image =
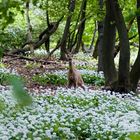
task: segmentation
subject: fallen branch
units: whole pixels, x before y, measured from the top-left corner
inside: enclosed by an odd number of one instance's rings
[[[18,59],[23,59],[29,61],[40,63],[47,64],[57,64],[57,63],[53,61],[39,60],[35,58],[29,58],[24,56],[12,54],[4,54],[4,56],[10,56],[15,58],[13,59],[12,60],[12,61]],[[10,60],[9,59],[9,61],[10,61]],[[5,62],[6,62],[6,61],[5,60]]]
[[[29,45],[32,44],[33,45],[33,49],[35,49],[39,48],[42,44],[46,42],[46,41],[57,29],[59,24],[63,17],[61,17],[59,21],[50,23],[52,25],[50,26],[46,29],[39,35],[39,40],[38,40],[35,42],[26,42],[23,46],[22,44],[22,48],[10,51],[9,54],[23,54],[28,51],[30,51],[30,46],[26,46],[29,44]]]

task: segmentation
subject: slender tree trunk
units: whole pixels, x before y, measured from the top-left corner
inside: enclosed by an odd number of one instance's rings
[[[99,38],[97,46],[98,60],[98,71],[103,71],[103,65],[102,58],[102,54],[103,40],[103,34],[104,26],[103,28],[104,24],[103,21],[99,21],[101,22],[98,22],[98,34],[99,34],[98,38]]]
[[[96,41],[96,43],[94,49],[92,57],[93,55],[93,58],[97,59],[98,55],[98,49],[99,37],[98,37]],[[103,52],[102,51],[102,53],[103,53]]]
[[[138,82],[140,78],[140,16],[137,16],[138,31],[139,37],[139,48],[138,55],[134,64],[130,73],[130,77],[131,85],[132,90],[135,92],[138,84]],[[137,9],[140,8],[140,0],[137,0]]]
[[[67,19],[64,31],[63,36],[61,40],[61,41],[60,45],[61,43],[60,50],[60,59],[62,60],[66,60],[66,55],[65,51],[66,53],[66,48],[67,42],[69,31],[71,19],[71,14]]]
[[[84,20],[85,18],[86,10],[87,0],[83,0],[82,3],[80,13],[81,13],[81,17],[80,22],[82,22],[79,27],[78,29],[78,33],[76,47],[74,53],[78,53],[81,45],[83,33],[85,28],[85,20],[83,22],[83,18]]]
[[[66,60],[67,59],[66,54],[66,49],[67,41],[69,33],[70,23],[71,23],[72,13],[73,13],[75,8],[75,4],[76,0],[69,0],[69,16],[67,18],[65,27],[63,35],[60,43],[60,48],[61,46],[60,51],[60,59],[62,60]]]
[[[27,28],[27,42],[30,42],[29,46],[30,44],[30,49],[31,53],[34,53],[34,50],[32,42],[33,42],[32,39],[32,26],[31,25],[29,13],[30,9],[29,4],[30,6],[30,0],[27,0],[26,3],[26,10],[25,15],[26,13]]]
[[[114,15],[116,26],[118,30],[118,32],[120,43],[120,53],[119,64],[118,81],[118,90],[124,92],[128,91],[129,83],[130,85],[129,76],[129,67],[130,55],[130,51],[129,40],[127,32],[127,30],[124,19],[122,13],[121,9],[119,5],[118,0],[110,0],[110,2],[112,6],[112,8]]]
[[[106,86],[111,86],[117,79],[117,73],[115,68],[114,59],[114,50],[115,42],[116,32],[114,19],[114,15],[113,15],[110,3],[110,0],[106,0],[106,13],[104,25],[104,31],[103,42],[103,46],[102,51],[103,49],[102,55],[103,69],[105,78]]]
[[[45,48],[48,54],[50,51],[50,36],[49,36],[45,43]],[[49,17],[48,10],[46,10],[46,19],[48,28],[50,28],[50,22]]]
[[[94,42],[96,36],[97,28],[97,24],[95,20],[95,27],[93,31],[93,35],[91,40],[91,44],[90,45],[89,50],[93,50],[93,49],[94,44],[93,46]]]
[[[71,32],[70,32],[68,45],[68,49],[70,52],[74,49],[73,48],[76,43],[77,37],[76,30],[78,25],[79,19],[80,21],[81,12],[79,12],[75,26],[73,31]],[[75,38],[75,36],[76,36],[76,37]]]
[[[102,58],[102,54],[103,40],[103,35],[104,25],[104,21],[102,20],[103,21],[98,21],[98,39],[97,46],[98,60],[98,71],[103,71],[103,65]],[[99,0],[99,5],[101,12],[103,8],[103,0]]]
[[[136,92],[137,87],[140,77],[140,46],[139,49],[138,55],[134,64],[130,73],[130,78],[132,91]]]

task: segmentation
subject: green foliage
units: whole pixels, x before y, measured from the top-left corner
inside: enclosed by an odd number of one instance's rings
[[[129,139],[132,140],[140,140],[140,133],[132,133],[129,135]]]
[[[32,80],[34,80],[32,81],[41,85],[53,84],[54,85],[66,85],[67,81],[68,83],[67,78],[67,76],[65,75],[49,74],[42,75],[44,76],[38,74],[38,75],[33,76]],[[93,84],[99,86],[104,85],[104,79],[97,76],[87,74],[83,74],[82,76],[85,83],[88,84]]]
[[[83,74],[82,76],[85,83],[89,84],[93,84],[99,86],[105,85],[104,84],[104,79],[96,76],[95,75]]]
[[[0,98],[0,112],[2,112],[5,108],[6,106],[4,101]]]
[[[41,85],[51,84],[58,85],[65,85],[67,81],[66,78],[55,74],[44,74],[46,75],[41,76],[43,75],[37,75],[33,76],[32,80],[33,78],[33,82],[35,82]]]
[[[19,29],[14,27],[13,27],[9,28],[10,29],[3,31],[5,32],[0,32],[0,38],[1,36],[0,41],[1,46],[5,49],[10,49],[17,48],[21,47],[21,43],[22,45],[24,41],[25,43],[26,38],[25,40],[25,31],[20,29],[19,27]]]
[[[10,80],[11,84],[13,87],[13,94],[15,98],[16,98],[18,102],[21,107],[24,106],[30,105],[32,102],[32,98],[31,97],[24,88],[23,84],[20,79],[16,77],[12,77]]]
[[[3,85],[9,85],[10,83],[10,79],[16,76],[9,73],[6,73],[0,72],[0,84]]]
[[[16,15],[16,11],[22,11],[20,5],[22,5],[22,1],[18,1],[14,0],[10,1],[12,0],[1,0],[0,3],[0,17],[1,25],[3,26],[1,26],[3,30],[8,24],[10,24],[14,22],[14,19]]]
[[[21,107],[23,106],[30,105],[32,103],[32,99],[27,92],[28,91],[25,91],[23,83],[21,80],[21,78],[15,75],[12,75],[8,73],[0,73],[0,84],[3,85],[7,85],[11,84],[13,87],[13,94],[16,99],[17,99],[18,103]],[[4,107],[3,102],[1,102],[0,107],[1,108],[3,108]]]
[[[1,125],[0,129],[6,130],[8,125],[8,131],[1,131],[0,136],[1,140],[3,137],[3,135],[7,135],[6,139],[22,139],[24,136],[24,139],[32,139],[36,138],[44,140],[59,139],[86,140],[84,139],[95,140],[114,140],[112,139],[121,140],[125,140],[129,138],[131,140],[139,140],[139,132],[137,133],[134,131],[139,131],[139,98],[130,96],[134,99],[128,97],[124,98],[124,95],[116,94],[117,95],[112,95],[107,92],[99,91],[84,91],[80,89],[76,90],[62,88],[55,90],[55,96],[51,96],[53,91],[47,91],[44,96],[44,93],[40,94],[33,94],[34,102],[33,106],[21,108],[17,105],[11,94],[9,94],[9,90],[1,94],[0,103],[5,101],[5,103],[0,104],[0,109],[2,105],[3,109],[0,116],[1,118]],[[25,125],[25,128],[18,131],[20,126],[22,126]],[[16,87],[18,84],[16,81]],[[125,94],[126,96],[129,94]],[[135,107],[132,109],[131,107]]]
[[[78,98],[74,96],[75,97],[67,96],[66,95],[65,99],[63,95],[59,95],[59,97],[61,100],[65,100],[65,102],[71,103],[71,104],[73,107],[74,109],[77,105],[79,108],[83,106],[88,108],[91,107],[98,107],[99,104],[98,99],[97,97],[92,98],[87,100],[88,99],[84,99]],[[50,104],[51,101],[54,101],[51,103],[56,103],[56,101],[51,99],[50,97],[46,100],[48,100]],[[63,102],[60,102],[58,103],[64,107],[67,107],[65,106],[64,106]],[[89,104],[90,102],[90,106]]]

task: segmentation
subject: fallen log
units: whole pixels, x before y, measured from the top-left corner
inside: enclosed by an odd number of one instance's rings
[[[33,46],[33,48],[34,50],[39,48],[42,44],[46,42],[46,41],[57,29],[59,25],[59,24],[63,17],[62,17],[58,20],[60,21],[50,23],[51,26],[50,26],[42,32],[39,36],[37,41],[33,42],[25,42],[20,49],[16,49],[9,52],[9,54],[24,54],[26,52],[30,51],[30,44],[34,45]]]
[[[9,63],[9,61],[11,61],[19,59],[23,59],[29,61],[40,63],[47,64],[58,64],[56,62],[47,60],[39,60],[35,58],[31,58],[20,55],[12,54],[4,54],[4,56],[10,56],[14,59],[8,60]],[[4,62],[8,61],[7,60],[5,61]]]

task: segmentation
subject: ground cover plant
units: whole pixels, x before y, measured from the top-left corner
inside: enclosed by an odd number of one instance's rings
[[[59,85],[64,85],[66,86],[68,82],[67,76],[67,72],[65,71],[56,71],[58,72],[54,72],[52,75],[52,73],[48,73],[41,75],[37,75],[33,76],[33,81],[38,83],[42,85],[50,84]],[[86,84],[90,84],[100,86],[104,85],[104,78],[102,74],[99,74],[94,71],[84,71],[80,70],[82,71],[79,70],[82,75],[83,79]]]
[[[116,139],[120,140],[129,138],[133,133],[139,132],[140,128],[140,103],[139,105],[140,99],[137,97],[135,97],[131,94],[127,94],[121,95],[118,93],[113,93],[104,91],[94,90],[84,91],[80,88],[76,90],[72,89],[59,88],[55,91],[48,90],[43,92],[40,94],[32,94],[33,101],[31,105],[23,108],[20,108],[14,97],[12,96],[12,92],[8,86],[6,90],[2,85],[1,88],[2,94],[1,92],[0,98],[4,105],[0,115],[1,120],[0,133],[0,138],[3,139],[59,139],[102,139],[109,140]]]

